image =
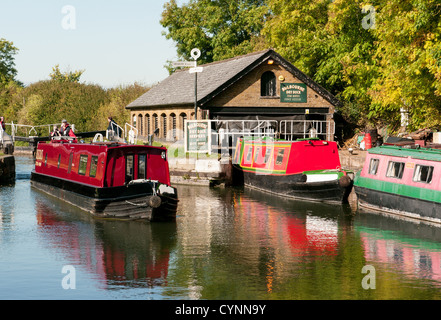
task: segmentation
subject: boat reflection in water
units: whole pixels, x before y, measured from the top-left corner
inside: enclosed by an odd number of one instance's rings
[[[35,199],[39,238],[44,248],[64,264],[71,264],[93,279],[84,291],[94,297],[137,299],[205,299],[209,300],[324,299],[441,299],[441,259],[441,228],[363,212],[355,212],[349,205],[332,205],[283,199],[247,188],[214,188],[178,186],[180,198],[176,222],[164,223],[143,223],[127,221],[110,221],[98,220],[83,214],[81,210],[41,193]],[[361,285],[364,275],[361,269],[367,265],[375,266],[377,278],[376,290],[365,290]],[[74,293],[84,299],[81,289],[73,293],[63,291],[61,295],[70,298]]]
[[[432,286],[441,287],[441,226],[416,220],[377,212],[371,212],[364,210],[358,213],[355,220],[355,229],[360,235],[363,245],[366,262],[374,264],[381,265],[400,273],[405,277],[414,280],[429,280]]]
[[[80,209],[71,207],[63,202],[52,199],[46,199],[45,195],[36,200],[36,207],[37,221],[40,233],[47,246],[56,252],[60,250],[64,260],[75,266],[79,266],[98,280],[100,289],[109,289],[123,287],[148,287],[165,285],[167,281],[170,251],[174,244],[174,237],[176,230],[175,222],[157,224],[132,221],[123,221],[99,220],[83,214]],[[62,211],[56,212],[54,208]],[[161,236],[167,233],[167,237]]]
[[[283,229],[273,230],[276,232],[281,232],[288,243],[291,253],[304,255],[313,253],[317,255],[325,254],[330,255],[336,255],[339,245],[339,223],[351,218],[352,212],[350,206],[346,204],[339,205],[322,203],[311,203],[289,199],[285,199],[256,190],[245,188],[243,195],[239,197],[235,209],[244,214],[250,216],[257,214],[263,217],[276,217],[272,214],[280,215],[277,219],[283,219],[278,222]],[[259,201],[246,202],[246,206],[242,207],[241,199],[245,197],[252,199],[258,199]]]

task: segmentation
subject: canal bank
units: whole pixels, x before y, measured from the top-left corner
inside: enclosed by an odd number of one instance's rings
[[[237,183],[237,174],[234,166],[229,158],[219,160],[215,159],[178,158],[170,158],[169,161],[171,180],[174,184],[200,185],[205,186],[213,186],[222,185],[229,186]],[[366,155],[366,151],[358,150],[351,153],[347,150],[340,150],[339,152],[341,165],[342,168],[349,170],[357,171],[362,169]]]
[[[216,158],[208,158],[202,156],[199,158],[186,158],[182,157],[178,158],[170,157],[169,160],[170,176],[172,184],[196,185],[201,186],[229,186],[237,183],[237,174],[230,158],[224,156],[219,160]],[[340,150],[339,153],[342,168],[357,171],[362,169],[366,155],[366,151],[360,150],[356,150],[351,153],[347,150]],[[22,155],[32,155],[32,147],[15,147],[14,154]]]
[[[15,160],[14,156],[10,155],[5,155],[7,156],[0,156],[0,184],[8,184],[12,183],[15,179]]]

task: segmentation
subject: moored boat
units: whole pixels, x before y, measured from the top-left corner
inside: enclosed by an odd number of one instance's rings
[[[53,140],[49,142],[39,142],[36,154],[35,168],[31,174],[31,185],[35,188],[72,204],[100,218],[110,218],[153,221],[171,220],[175,219],[178,200],[176,189],[170,185],[169,169],[166,148],[113,142],[76,143],[65,140]]]
[[[352,188],[353,180],[353,172],[342,170],[337,146],[335,142],[316,139],[302,139],[294,141],[277,140],[266,138],[255,140],[251,138],[243,138],[238,140],[233,161],[242,171],[245,186],[287,198],[334,203],[346,203]]]
[[[421,147],[417,145],[399,146],[390,145],[368,149],[363,169],[355,175],[354,187],[360,207],[372,209],[432,222],[441,223],[441,150]]]

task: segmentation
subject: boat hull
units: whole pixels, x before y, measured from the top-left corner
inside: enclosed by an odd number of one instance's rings
[[[78,183],[64,179],[49,176],[37,173],[34,171],[31,175],[31,186],[45,193],[65,201],[91,214],[96,217],[105,218],[131,220],[160,221],[169,221],[175,219],[178,200],[176,189],[171,187],[167,187],[168,192],[164,192],[160,194],[156,194],[152,183],[148,182],[118,187],[106,188],[99,188]]]
[[[353,184],[353,180],[347,177],[343,179],[336,179],[329,181],[325,181],[307,182],[305,178],[305,174],[285,175],[271,175],[257,174],[253,172],[244,172],[244,185],[247,187],[259,190],[287,198],[308,201],[330,203],[347,203]]]
[[[355,184],[354,189],[358,199],[358,203],[360,207],[389,213],[415,219],[436,223],[441,223],[441,203],[401,195],[397,194],[380,191],[356,185]]]

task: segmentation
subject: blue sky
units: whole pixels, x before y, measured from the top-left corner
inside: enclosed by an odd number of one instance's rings
[[[20,52],[14,57],[18,72],[17,79],[27,85],[36,81],[48,79],[53,67],[58,64],[62,71],[85,70],[81,78],[82,82],[98,84],[106,88],[138,82],[149,86],[166,78],[168,73],[164,66],[167,60],[177,60],[175,43],[161,34],[164,30],[159,23],[163,7],[167,0],[58,0],[18,0],[14,1],[0,0],[0,37],[13,42]],[[63,7],[69,10],[63,12]]]

